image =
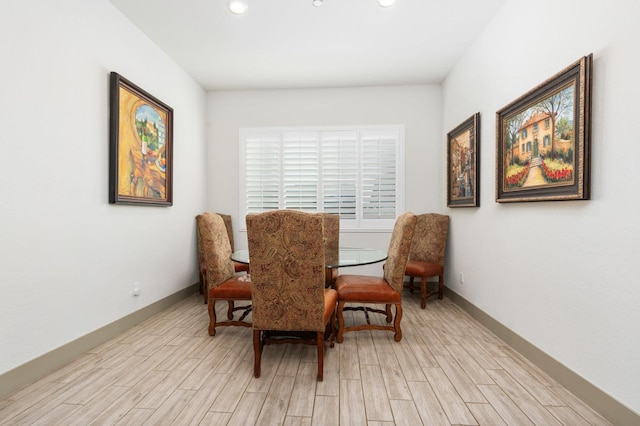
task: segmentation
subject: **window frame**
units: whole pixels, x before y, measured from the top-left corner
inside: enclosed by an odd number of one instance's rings
[[[396,219],[404,210],[405,175],[404,138],[405,129],[404,125],[376,125],[374,126],[336,126],[284,127],[248,127],[239,129],[239,141],[238,145],[239,153],[239,194],[238,205],[240,217],[245,217],[248,211],[247,198],[247,155],[246,146],[250,138],[270,137],[278,141],[280,149],[280,161],[282,161],[283,145],[287,135],[305,133],[316,133],[318,137],[318,158],[319,168],[317,184],[318,192],[317,207],[316,211],[321,212],[325,207],[323,203],[323,168],[322,135],[331,134],[354,133],[356,137],[356,219],[341,219],[341,231],[356,232],[388,232],[392,230]],[[372,136],[376,134],[380,137],[392,135],[395,145],[395,217],[387,219],[363,219],[363,190],[362,173],[363,153],[362,148],[364,135]],[[283,195],[284,190],[283,181],[282,165],[280,162],[280,182],[278,208],[283,208],[284,204]],[[246,223],[242,220],[238,230],[246,232]]]

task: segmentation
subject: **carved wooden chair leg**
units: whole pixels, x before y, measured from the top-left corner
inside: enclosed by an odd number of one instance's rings
[[[337,306],[338,328],[337,337],[336,339],[338,343],[342,343],[343,341],[344,327],[344,323],[343,310],[345,302],[343,301],[339,301]]]
[[[208,327],[208,332],[210,336],[215,336],[216,332],[215,327],[216,321],[215,304],[215,300],[213,299],[208,301],[208,309],[210,320],[209,329]]]
[[[401,321],[403,313],[401,304],[397,304],[395,305],[396,309],[396,314],[395,318],[394,323],[395,332],[394,339],[396,342],[400,342],[402,338],[402,332],[400,326]]]
[[[260,378],[261,368],[261,353],[262,349],[261,334],[261,330],[254,330],[253,333],[254,358],[254,375],[256,378]]]
[[[424,309],[426,308],[427,290],[427,277],[422,277],[421,280],[421,308]]]
[[[234,319],[233,318],[234,306],[235,308],[234,302],[233,300],[229,300],[228,303],[228,307],[227,318],[230,320]]]
[[[324,348],[325,344],[324,339],[324,332],[317,332],[317,338],[316,336],[317,342],[318,370],[317,381],[323,381],[323,368]]]

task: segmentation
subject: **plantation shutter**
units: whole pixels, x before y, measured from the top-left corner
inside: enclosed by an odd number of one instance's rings
[[[282,143],[283,161],[282,165],[283,183],[283,208],[314,212],[318,211],[319,157],[319,140],[317,132],[286,132]]]
[[[292,209],[313,212],[321,211],[340,215],[341,228],[358,229],[392,229],[397,215],[402,211],[403,174],[402,169],[403,127],[387,127],[348,128],[339,130],[313,128],[291,129],[240,129],[240,215],[279,209]]]
[[[347,132],[323,132],[321,141],[322,151],[322,203],[323,211],[334,214],[339,214],[343,221],[352,221],[356,219],[357,197],[357,134],[354,130]]]
[[[263,133],[256,135],[248,135],[245,139],[245,154],[244,158],[245,180],[245,193],[246,213],[256,213],[278,209],[280,204],[280,176],[281,172],[280,149],[281,142],[279,133]]]
[[[363,220],[393,219],[396,217],[397,157],[398,135],[392,132],[367,131],[361,133],[361,143],[362,149],[361,158],[362,180],[362,208]]]

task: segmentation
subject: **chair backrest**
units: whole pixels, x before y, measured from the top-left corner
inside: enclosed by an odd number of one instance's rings
[[[442,265],[444,264],[449,222],[449,216],[435,213],[427,213],[418,215],[412,244],[409,259],[416,260]]]
[[[217,214],[209,212],[205,212],[196,217],[199,235],[199,243],[202,249],[202,253],[207,269],[206,277],[207,285],[209,289],[214,287],[233,277],[235,273],[233,262],[230,257],[232,252],[224,222],[222,218]]]
[[[324,288],[325,272],[323,230],[323,215],[292,210],[277,210],[263,213],[248,215],[246,219],[248,243],[251,263],[252,319],[253,329],[270,330],[324,331]]]
[[[330,265],[334,265],[338,263],[339,251],[339,240],[340,220],[340,216],[337,214],[323,213],[324,223],[325,263]]]
[[[231,215],[221,213],[217,213],[223,220],[225,225],[229,240],[232,252],[235,251],[234,240],[232,223],[232,219]]]
[[[388,257],[385,263],[384,270],[384,278],[394,290],[402,294],[405,267],[407,263],[417,219],[416,215],[410,212],[405,212],[399,216],[396,220],[389,245],[388,252]]]

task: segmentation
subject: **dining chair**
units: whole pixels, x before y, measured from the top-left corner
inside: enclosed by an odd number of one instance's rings
[[[325,253],[325,263],[334,265],[338,264],[339,250],[340,216],[337,214],[323,213],[323,217]],[[326,287],[333,287],[338,275],[338,270],[337,266],[332,268],[326,268]]]
[[[304,212],[292,210],[277,210],[247,216],[248,245],[251,258],[251,281],[254,360],[254,377],[260,377],[262,352],[265,345],[276,343],[298,343],[317,346],[317,380],[322,382],[325,345],[333,346],[335,330],[335,310],[337,295],[336,290],[325,288],[325,252],[322,214]]]
[[[415,230],[408,261],[405,270],[405,275],[409,277],[409,283],[404,286],[412,291],[421,290],[421,308],[425,310],[427,298],[437,294],[439,299],[443,298],[444,276],[444,264],[449,222],[449,216],[433,213],[418,215]],[[429,291],[426,280],[431,277],[438,277],[437,291]],[[420,286],[414,285],[415,277],[420,278]]]
[[[384,267],[382,277],[361,275],[338,275],[335,285],[338,295],[337,315],[338,319],[338,329],[337,342],[342,344],[345,332],[364,330],[385,330],[394,331],[394,341],[399,342],[402,338],[401,324],[402,314],[402,294],[404,274],[417,218],[412,212],[405,212],[396,219],[388,249],[388,257]],[[357,324],[346,327],[343,311],[363,311],[367,324]],[[368,313],[377,313],[386,315],[386,322],[391,323],[393,318],[393,325],[383,325],[371,323]],[[391,305],[395,305],[395,319],[392,315]],[[380,309],[375,305],[385,304],[385,310]]]
[[[203,293],[203,300],[206,305],[208,298],[208,293],[206,290],[205,278],[206,274],[206,265],[204,261],[203,253],[200,242],[198,238],[199,271],[199,290],[202,295]],[[235,250],[234,245],[234,240],[232,223],[232,219],[230,215],[221,213],[216,213],[223,219],[231,247],[232,252]],[[250,265],[234,261],[234,272],[245,272],[249,273]]]
[[[216,213],[206,212],[197,216],[200,243],[206,268],[205,280],[208,297],[208,309],[210,320],[208,331],[211,336],[216,335],[216,326],[240,326],[251,327],[251,323],[245,319],[251,310],[251,288],[249,275],[236,275],[234,269],[233,262],[230,257],[232,252],[225,225],[223,219]],[[217,300],[228,301],[227,321],[217,321],[215,306]],[[234,311],[243,311],[238,319],[234,319]],[[234,306],[236,301],[246,302],[241,306]]]

